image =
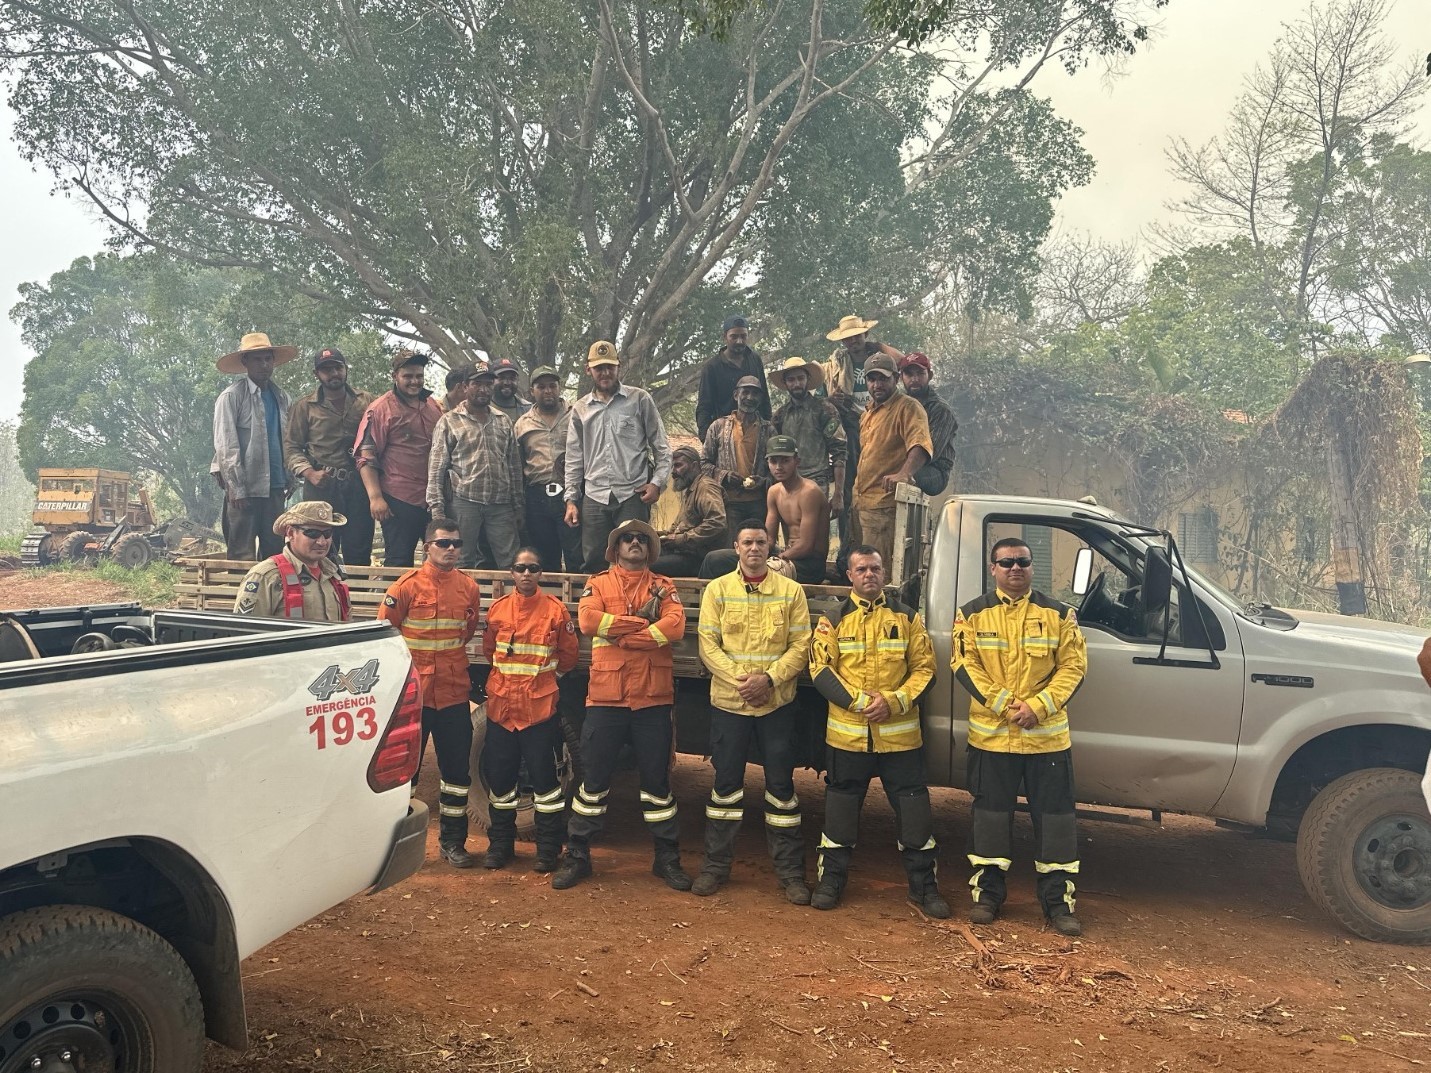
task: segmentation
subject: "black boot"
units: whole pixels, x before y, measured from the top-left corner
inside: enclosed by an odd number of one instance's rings
[[[691,889],[699,896],[707,896],[715,893],[729,878],[733,860],[733,847],[739,831],[740,820],[713,819],[707,816],[704,840],[705,857],[700,873]]]
[[[821,845],[818,861],[818,882],[812,894],[810,904],[821,910],[833,909],[838,905],[847,880],[852,850],[847,847]]]
[[[572,888],[584,879],[592,875],[591,862],[584,849],[580,851],[569,849],[567,854],[561,861],[559,866],[552,875],[550,883],[553,889],[563,890]]]
[[[483,860],[483,867],[490,870],[502,869],[513,860],[515,855],[514,846],[510,844],[501,843],[489,839],[489,845]]]
[[[553,872],[557,869],[562,846],[565,840],[565,821],[562,813],[549,813],[538,811],[535,818],[536,832],[536,860],[533,870],[541,875]]]
[[[440,815],[439,820],[439,845],[441,857],[453,867],[462,869],[471,868],[476,864],[476,858],[465,850],[465,844],[468,828],[466,812],[459,816]]]
[[[691,877],[682,869],[678,844],[675,840],[657,839],[656,843],[655,854],[652,870],[653,874],[664,881],[671,888],[678,891],[688,891],[692,889],[693,883]]]
[[[928,917],[939,919],[949,919],[952,915],[951,907],[938,889],[935,857],[936,851],[932,849],[906,850],[900,852],[908,876],[909,901]]]
[[[811,901],[811,892],[805,880],[804,842],[799,827],[778,827],[767,823],[766,830],[768,847],[778,882],[788,902],[797,905],[808,905]]]

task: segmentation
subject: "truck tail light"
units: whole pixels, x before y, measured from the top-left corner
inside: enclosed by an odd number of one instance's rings
[[[397,705],[370,763],[367,774],[368,785],[377,794],[411,783],[420,761],[422,708],[419,682],[415,669],[410,667]]]

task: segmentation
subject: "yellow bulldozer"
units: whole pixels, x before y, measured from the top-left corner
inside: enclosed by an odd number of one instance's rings
[[[21,546],[21,563],[25,566],[42,566],[65,562],[82,563],[108,558],[132,570],[177,552],[181,545],[196,540],[221,539],[215,533],[182,519],[157,525],[147,490],[126,472],[96,468],[53,469],[39,469],[37,496],[31,521],[38,528],[25,537]]]

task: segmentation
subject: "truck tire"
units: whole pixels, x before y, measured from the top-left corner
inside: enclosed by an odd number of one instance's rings
[[[486,734],[487,722],[484,705],[473,708],[474,731],[471,757],[472,789],[468,807],[469,820],[475,829],[484,832],[489,828],[488,790],[481,768],[481,756]],[[557,765],[559,782],[564,798],[569,799],[580,779],[580,730],[569,717],[560,713],[555,717],[562,720],[563,746]],[[517,815],[517,837],[521,842],[534,842],[536,837],[535,812],[531,794],[519,781],[519,789]]]
[[[125,916],[87,906],[63,905],[22,911],[0,920],[0,1070],[41,1068],[118,1069],[134,1073],[198,1073],[203,1062],[204,1018],[198,990],[189,968],[175,949],[157,934]]]
[[[60,541],[56,549],[57,561],[78,564],[86,563],[88,557],[86,548],[92,536],[86,531],[74,531],[64,536]]]
[[[1422,945],[1431,944],[1431,822],[1417,773],[1395,768],[1373,768],[1350,773],[1332,782],[1313,799],[1303,818],[1298,832],[1297,857],[1302,882],[1313,901],[1353,934],[1374,941]]]
[[[155,554],[146,536],[139,533],[130,533],[120,538],[109,551],[109,558],[124,568],[132,570],[143,568],[153,561]]]

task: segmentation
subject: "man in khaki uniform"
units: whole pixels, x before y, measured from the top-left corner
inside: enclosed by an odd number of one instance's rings
[[[911,481],[913,473],[931,460],[932,448],[928,419],[922,406],[910,397],[896,392],[894,360],[883,354],[877,354],[865,361],[864,372],[870,400],[860,418],[860,447],[858,467],[855,478],[853,500],[862,541],[878,550],[881,564],[893,562],[895,507],[895,485]]]
[[[234,613],[243,615],[336,622],[349,621],[350,599],[348,589],[332,560],[328,557],[335,529],[346,524],[346,517],[334,512],[331,504],[321,500],[301,502],[279,516],[273,525],[273,533],[285,539],[284,547],[279,553],[255,565],[245,577],[234,605]]]

